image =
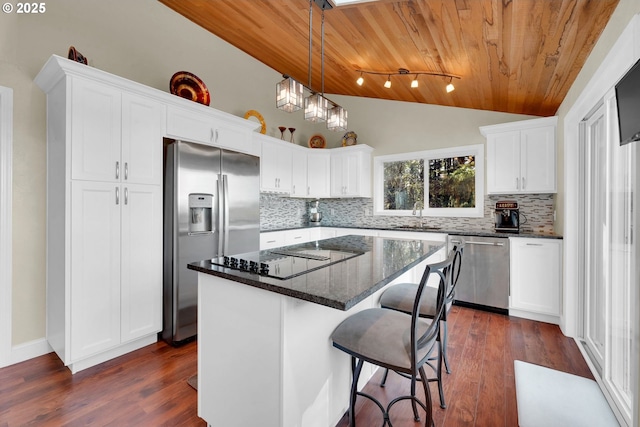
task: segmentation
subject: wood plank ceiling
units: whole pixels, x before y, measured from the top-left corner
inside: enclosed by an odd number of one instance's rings
[[[543,116],[554,115],[616,7],[618,0],[380,0],[336,7],[325,11],[324,72],[324,93],[385,99]],[[287,74],[308,86],[309,34],[309,0],[158,0],[172,9],[280,73]],[[460,79],[452,79],[456,90],[448,94],[444,89],[450,79],[433,76],[419,76],[419,88],[410,88],[414,75],[391,76],[392,88],[383,88],[387,75],[364,75],[365,81],[362,87],[356,84],[359,69],[386,72],[396,71],[400,68],[458,75]],[[313,2],[312,89],[321,92],[321,9]]]

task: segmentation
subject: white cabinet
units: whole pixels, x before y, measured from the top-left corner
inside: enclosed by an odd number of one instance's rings
[[[330,153],[325,150],[311,149],[295,146],[292,149],[292,164],[291,197],[314,198],[326,198],[330,196],[329,184]]]
[[[489,194],[548,193],[556,193],[556,130],[557,116],[504,124],[480,127],[481,133],[487,137],[487,190]]]
[[[312,149],[307,150],[307,197],[314,198],[325,198],[330,197],[330,154],[327,150]]]
[[[167,107],[157,98],[146,96],[132,89],[133,83],[124,83],[106,73],[62,59],[53,59],[35,79],[47,95],[47,341],[73,373],[155,342],[162,327],[162,151]]]
[[[255,133],[254,138],[260,141],[261,146],[260,173],[261,191],[266,192],[285,193],[289,194],[291,190],[292,152],[290,143],[286,143],[264,135]]]
[[[372,148],[365,145],[356,145],[331,150],[331,197],[371,197],[371,156]]]
[[[562,240],[558,239],[530,238],[518,238],[510,238],[510,301],[509,314],[514,316],[521,317],[558,324],[561,313],[562,275]]]
[[[254,154],[251,133],[247,128],[248,121],[234,117],[223,116],[216,110],[194,103],[192,105],[179,107],[170,105],[167,110],[167,135],[172,138],[202,143],[245,153]]]
[[[308,157],[307,153],[308,149],[300,146],[292,146],[291,177],[291,188],[290,197],[307,197],[309,192],[308,183],[308,167],[307,163]]]

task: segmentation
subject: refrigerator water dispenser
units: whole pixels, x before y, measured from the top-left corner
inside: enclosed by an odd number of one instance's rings
[[[213,231],[212,209],[213,201],[213,195],[209,194],[193,193],[189,195],[189,234],[199,234],[212,233]]]

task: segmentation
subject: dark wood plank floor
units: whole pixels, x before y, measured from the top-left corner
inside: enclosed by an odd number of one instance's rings
[[[194,342],[178,348],[158,343],[72,376],[53,353],[23,363],[0,369],[0,427],[31,426],[204,426],[205,422],[197,417],[197,393],[187,383],[187,379],[196,373],[197,344]],[[437,390],[433,385],[435,426],[517,427],[517,416],[513,360],[521,360],[591,378],[591,374],[574,341],[563,336],[557,326],[463,308],[454,306],[449,317],[449,354],[452,373],[443,378],[448,407],[442,410],[437,403]],[[379,386],[379,373],[367,384],[367,391],[386,402],[399,393],[405,393],[409,382],[391,373],[385,389]],[[357,407],[357,424],[366,427],[381,425],[380,412],[372,405],[360,398]],[[413,421],[409,404],[399,403],[392,411],[392,423],[396,427],[422,425]],[[337,426],[342,427],[348,424],[346,417]]]

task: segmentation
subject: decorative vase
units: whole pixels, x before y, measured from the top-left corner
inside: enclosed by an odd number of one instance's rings
[[[292,143],[294,143],[294,134],[295,128],[288,128],[291,134],[290,141]]]

